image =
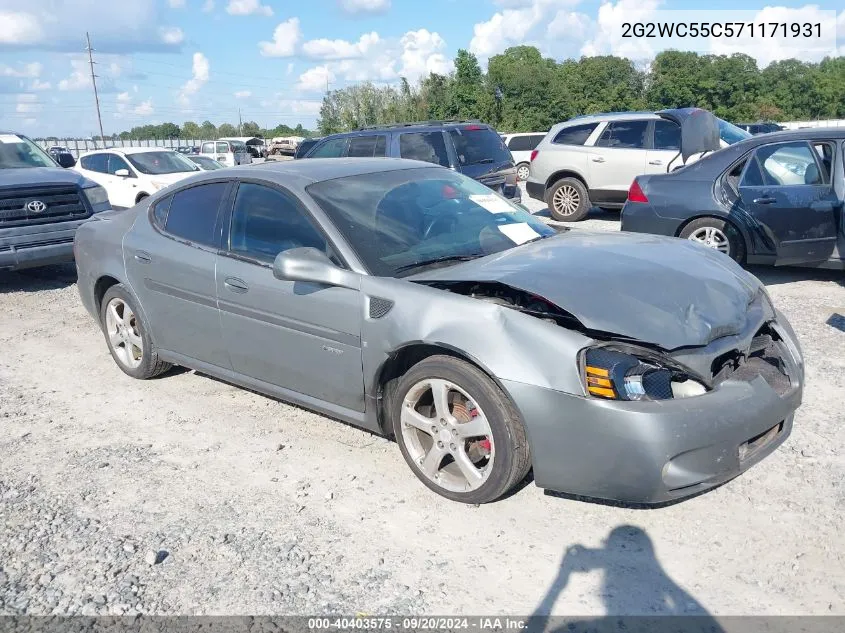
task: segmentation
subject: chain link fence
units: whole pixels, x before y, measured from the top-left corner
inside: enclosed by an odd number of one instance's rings
[[[77,160],[81,153],[97,149],[132,147],[161,147],[175,150],[180,147],[200,147],[203,142],[214,139],[164,139],[142,140],[123,140],[119,139],[102,141],[97,140],[68,138],[55,140],[37,140],[38,145],[46,150],[55,146],[66,147]]]

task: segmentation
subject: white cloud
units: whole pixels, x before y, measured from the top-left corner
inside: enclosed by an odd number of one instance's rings
[[[67,78],[61,80],[58,84],[59,91],[74,91],[91,88],[91,82],[90,70],[86,61],[82,59],[71,59],[72,74]]]
[[[36,62],[21,65],[19,64],[17,68],[10,66],[0,66],[0,76],[20,78],[36,78],[40,77],[43,67],[42,63]]]
[[[161,41],[169,45],[176,45],[181,44],[184,40],[184,34],[181,28],[177,27],[161,27],[159,30]]]
[[[252,93],[252,92],[248,90],[245,90],[241,91],[236,91],[234,94],[235,98],[241,99],[245,99],[251,97]]]
[[[232,15],[255,15],[272,16],[273,12],[271,7],[267,5],[262,5],[259,0],[230,0],[225,10]]]
[[[38,103],[37,99],[37,95],[29,93],[26,93],[17,95],[16,113],[33,113],[40,112],[42,108],[42,104]]]
[[[371,32],[362,35],[356,43],[340,39],[331,40],[327,39],[319,39],[307,41],[302,45],[302,52],[307,56],[313,59],[331,60],[361,58],[365,56],[367,52],[380,42],[380,38],[377,32]]]
[[[36,78],[30,85],[29,90],[40,91],[47,90],[51,89],[51,83],[47,81],[41,81]]]
[[[20,12],[0,11],[0,23],[3,27],[0,31],[0,43],[7,44],[28,44],[37,43],[43,36],[43,30],[40,22],[34,14],[25,12]]]
[[[300,75],[296,88],[302,92],[325,92],[328,84],[335,82],[335,74],[325,65],[309,69]]]
[[[398,74],[413,80],[430,73],[446,74],[452,70],[454,63],[441,52],[447,46],[445,41],[437,32],[430,32],[425,29],[414,31],[409,31],[401,39],[402,53],[401,57],[402,65]]]
[[[294,55],[301,36],[300,23],[299,19],[294,17],[277,25],[273,33],[273,42],[264,41],[258,43],[261,55],[269,57],[289,57]]]
[[[289,62],[287,66],[286,74],[289,75],[293,72],[294,66],[294,62]]]
[[[137,115],[144,116],[148,116],[154,113],[154,109],[152,103],[153,102],[149,99],[140,104],[134,108],[132,112]]]
[[[170,8],[177,9],[184,8],[186,5],[186,0],[168,0],[168,4]]]
[[[87,0],[83,2],[73,2],[65,0],[1,0],[0,5],[0,44],[12,47],[22,47],[69,52],[81,51],[84,47],[86,30],[92,30],[92,44],[102,53],[120,53],[138,51],[161,51],[178,46],[161,40],[159,29],[167,27],[162,22],[166,13],[160,9],[161,0],[133,0],[127,3],[117,2],[113,0]],[[98,28],[98,25],[108,25],[108,28]]]
[[[391,6],[391,0],[339,0],[339,5],[345,12],[350,14],[383,13],[389,10]]]
[[[215,4],[214,0],[205,0],[205,3],[203,4],[202,11],[206,13],[212,12],[215,8]]]
[[[199,91],[208,80],[210,67],[208,59],[200,52],[196,52],[193,56],[192,60],[192,78],[183,85],[180,91],[177,99],[180,104],[185,107],[189,106],[191,96]]]

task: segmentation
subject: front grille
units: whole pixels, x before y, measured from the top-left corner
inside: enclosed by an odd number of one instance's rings
[[[91,215],[90,211],[81,196],[77,186],[40,186],[21,188],[13,188],[0,189],[0,227],[4,228],[84,219]],[[32,202],[41,202],[45,207],[42,211],[27,210],[27,205]]]

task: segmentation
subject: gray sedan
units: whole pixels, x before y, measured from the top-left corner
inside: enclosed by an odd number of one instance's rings
[[[426,486],[449,499],[472,504],[495,500],[514,488],[532,470],[537,486],[582,496],[640,503],[668,502],[711,488],[741,473],[774,450],[788,436],[802,393],[803,361],[795,335],[758,280],[722,254],[691,242],[645,235],[556,231],[479,183],[450,170],[413,161],[388,159],[317,159],[205,172],[166,188],[129,210],[101,214],[78,230],[75,246],[82,302],[101,327],[118,368],[134,378],[151,378],[179,364],[395,438],[409,467]]]

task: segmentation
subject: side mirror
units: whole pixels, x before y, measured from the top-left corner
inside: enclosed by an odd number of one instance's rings
[[[114,172],[114,175],[121,177],[129,177],[130,173],[128,169],[122,168],[124,169],[119,169]]]
[[[70,168],[76,165],[76,161],[71,154],[67,153],[61,153],[56,157],[55,157],[60,166],[64,168]]]
[[[337,267],[323,252],[311,247],[288,249],[277,255],[273,264],[273,273],[276,278],[281,280],[309,282],[353,289],[359,289],[360,279],[358,274]]]

